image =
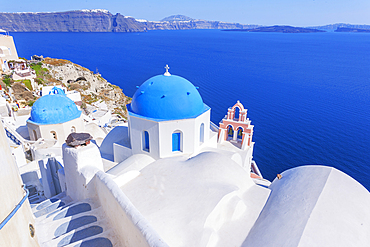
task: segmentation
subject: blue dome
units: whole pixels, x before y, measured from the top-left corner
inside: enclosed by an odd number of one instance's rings
[[[63,94],[52,94],[46,95],[40,98],[33,104],[31,112],[31,116],[28,121],[38,124],[57,124],[66,122],[77,118],[81,116],[81,111],[77,107],[74,102]]]
[[[129,110],[134,113],[149,118],[169,120],[192,118],[196,117],[205,111],[207,107],[204,103],[198,91],[191,82],[179,76],[172,75],[168,76],[162,75],[158,75],[149,79],[142,84],[134,94]]]

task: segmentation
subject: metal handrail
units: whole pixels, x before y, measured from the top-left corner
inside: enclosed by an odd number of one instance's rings
[[[24,148],[30,148],[28,147],[36,142],[37,141],[33,141],[27,140],[24,138],[17,132],[11,127],[10,127],[8,123],[2,119],[2,124],[3,122],[4,129],[12,135],[22,144],[23,144]],[[17,143],[17,145],[21,145],[19,144]],[[9,135],[8,137],[10,138]]]
[[[27,198],[29,194],[28,188],[27,190],[23,184],[22,186],[24,190],[25,190],[26,194],[22,199],[20,202],[12,211],[0,224],[0,230],[5,226],[8,221],[12,218],[22,205]]]

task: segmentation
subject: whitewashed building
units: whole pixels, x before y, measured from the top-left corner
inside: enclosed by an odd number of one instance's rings
[[[204,104],[202,99],[198,91],[191,82],[185,79],[175,75],[171,75],[168,71],[163,75],[154,76],[143,83],[138,89],[134,95],[131,104],[128,108],[129,114],[129,125],[131,146],[133,154],[147,154],[156,159],[194,153],[198,151],[203,144],[208,142],[210,131],[210,108]]]
[[[43,96],[36,101],[32,107],[30,118],[27,121],[27,125],[31,141],[35,141],[41,138],[46,139],[53,139],[57,141],[56,145],[60,147],[65,141],[68,135],[73,132],[82,132],[84,129],[84,125],[80,110],[77,107],[73,101],[67,97],[63,91],[59,88],[55,87],[50,94]]]

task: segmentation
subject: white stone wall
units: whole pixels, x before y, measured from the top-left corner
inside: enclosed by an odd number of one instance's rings
[[[133,154],[141,154],[139,153],[147,154],[151,156],[156,159],[160,158],[159,127],[158,122],[152,121],[137,117],[129,116],[129,124],[131,147]],[[148,131],[149,135],[149,152],[144,151],[142,148],[143,144],[142,143],[142,139],[143,131]]]
[[[11,154],[4,129],[0,120],[0,123],[0,178],[0,196],[1,200],[0,213],[0,218],[2,222],[21,200],[24,197],[25,193],[21,186],[22,182],[17,166]],[[0,231],[0,246],[20,246],[24,247],[33,246],[38,246],[37,235],[32,238],[29,232],[29,224],[34,224],[33,215],[28,201],[27,199],[16,213]]]
[[[186,154],[191,154],[198,151],[203,143],[206,143],[210,137],[210,109],[196,118],[178,120],[162,121],[158,122],[134,116],[129,116],[129,122],[131,146],[133,155],[141,153],[148,154],[156,159]],[[176,131],[182,131],[182,141],[181,152],[172,152],[172,134]],[[149,135],[149,152],[147,152],[142,149],[143,145],[143,138],[142,136],[144,131],[148,131]],[[203,122],[204,124],[204,142],[200,144],[200,127]]]
[[[208,142],[210,138],[210,118],[211,110],[208,110],[208,111],[204,113],[195,119],[195,132],[194,145],[196,152],[203,144]],[[204,142],[202,143],[200,143],[200,127],[203,122],[204,124]]]
[[[175,156],[179,154],[191,154],[199,150],[201,144],[200,141],[200,127],[201,123],[204,123],[204,139],[205,143],[209,138],[210,118],[210,110],[193,119],[188,119],[168,121],[159,122],[160,144],[160,158]],[[179,129],[182,133],[182,152],[172,152],[172,134]]]
[[[93,178],[96,172],[104,170],[102,161],[98,147],[95,144],[91,143],[86,146],[71,147],[63,143],[63,158],[65,178],[67,193],[72,199],[77,200],[83,200],[94,196],[95,194],[94,188],[90,186],[91,179]]]
[[[160,158],[167,157],[182,154],[190,154],[194,152],[194,148],[195,136],[199,136],[195,131],[195,119],[185,119],[183,120],[177,120],[162,122],[159,123],[160,139]],[[181,152],[178,151],[174,152],[172,150],[172,134],[178,130],[182,132],[181,139],[182,137],[181,144]]]
[[[132,155],[132,149],[129,148],[119,144],[115,143],[113,143],[113,147],[114,161],[115,162],[119,163],[126,159]]]
[[[72,127],[75,127],[77,133],[78,132],[82,132],[84,131],[84,127],[82,117],[81,115],[80,117],[64,123],[58,124],[52,124],[38,125],[33,123],[27,122],[27,125],[29,132],[30,137],[32,141],[35,141],[40,138],[47,139],[53,139],[53,135],[50,133],[55,130],[57,137],[57,141],[56,146],[57,146],[61,147],[70,133],[72,132]],[[37,135],[37,139],[35,139],[35,136],[34,131],[35,131]]]
[[[76,91],[71,91],[67,92],[66,96],[72,100],[72,101],[76,102],[80,102],[82,101],[80,92]]]
[[[15,60],[19,59],[18,58],[18,56],[17,51],[15,46],[14,41],[12,36],[0,35],[0,46],[5,46],[6,48],[10,48],[10,52],[9,54],[9,50],[4,51],[4,53],[2,53],[6,56],[0,58],[4,61]]]

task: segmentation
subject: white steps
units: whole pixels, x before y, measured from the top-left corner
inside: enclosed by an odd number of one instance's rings
[[[73,201],[66,193],[62,193],[54,197],[43,201],[37,204],[31,204],[32,210],[35,216],[35,227],[39,242],[41,247],[60,247],[64,246],[69,247],[92,247],[96,246],[102,247],[121,246],[118,239],[110,227],[103,210],[98,202],[93,199],[88,199],[81,201]]]

